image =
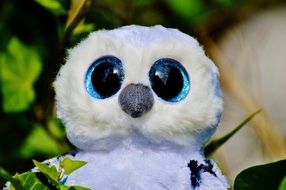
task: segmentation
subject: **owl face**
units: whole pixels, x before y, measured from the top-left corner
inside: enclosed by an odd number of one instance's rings
[[[58,115],[64,122],[69,140],[76,146],[85,150],[94,150],[111,149],[130,136],[135,133],[144,136],[146,140],[159,145],[162,141],[182,146],[189,146],[193,144],[201,145],[206,142],[213,133],[217,125],[222,109],[222,102],[218,80],[218,75],[216,67],[206,55],[195,39],[174,29],[168,29],[161,26],[147,27],[131,25],[108,31],[104,30],[91,33],[89,37],[70,50],[66,63],[60,70],[54,85],[55,89]]]

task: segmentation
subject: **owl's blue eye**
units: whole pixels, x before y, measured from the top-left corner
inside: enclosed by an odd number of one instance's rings
[[[117,93],[121,87],[121,85],[124,79],[124,73],[121,60],[116,57],[112,56],[104,56],[94,61],[87,71],[85,79],[85,85],[87,90],[89,94],[95,98],[100,99],[104,99],[109,97]]]
[[[190,89],[190,82],[189,77],[186,70],[185,69],[179,62],[173,59],[169,58],[163,58],[158,60],[152,65],[152,66],[149,72],[149,79],[151,83],[151,86],[153,90],[157,95],[157,96],[166,101],[171,102],[176,102],[180,101],[186,97]]]

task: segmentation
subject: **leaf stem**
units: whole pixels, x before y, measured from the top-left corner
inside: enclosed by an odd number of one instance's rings
[[[236,127],[231,131],[222,137],[214,140],[209,143],[205,148],[205,154],[208,158],[211,155],[221,146],[227,141],[236,133],[244,126],[256,115],[260,112],[261,112],[261,109],[260,109],[253,113],[244,120]]]

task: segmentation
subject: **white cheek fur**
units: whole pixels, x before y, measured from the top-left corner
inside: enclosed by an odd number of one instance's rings
[[[133,129],[140,132],[148,138],[165,141],[169,141],[176,144],[189,145],[197,141],[200,146],[208,140],[216,127],[218,113],[222,112],[222,98],[216,95],[213,80],[213,73],[217,74],[216,66],[207,58],[196,40],[176,30],[164,28],[160,26],[151,27],[131,26],[121,28],[109,31],[104,30],[92,33],[88,38],[69,51],[69,55],[66,63],[61,69],[54,84],[56,95],[58,114],[65,124],[68,136],[71,142],[76,146],[82,149],[108,149],[117,144],[123,138],[127,136]],[[95,99],[88,94],[85,89],[83,80],[87,69],[93,61],[103,55],[112,55],[116,56],[122,60],[125,72],[125,79],[122,85],[122,89],[130,83],[141,83],[150,87],[148,76],[149,69],[156,59],[163,57],[170,57],[176,59],[181,62],[186,69],[190,76],[191,82],[191,88],[187,97],[179,103],[168,103],[163,101],[154,94],[155,100],[153,108],[147,113],[140,118],[134,119],[130,117],[119,108],[118,101],[118,93],[108,99],[100,100]]]

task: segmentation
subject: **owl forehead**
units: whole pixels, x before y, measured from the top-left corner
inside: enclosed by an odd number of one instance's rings
[[[192,64],[199,62],[204,62],[198,59],[204,58],[206,56],[200,56],[204,54],[197,41],[191,37],[186,35],[175,29],[169,29],[159,26],[152,27],[132,26],[134,25],[108,31],[104,30],[93,33],[84,41],[71,51],[70,54],[71,59],[75,59],[79,61],[73,61],[83,68],[82,73],[84,74],[89,66],[97,59],[106,55],[112,55],[118,57],[122,62],[125,71],[126,81],[128,83],[137,83],[135,82],[147,83],[148,79],[147,75],[150,68],[154,62],[161,58],[171,58],[175,59],[185,66],[189,72],[192,72]]]

